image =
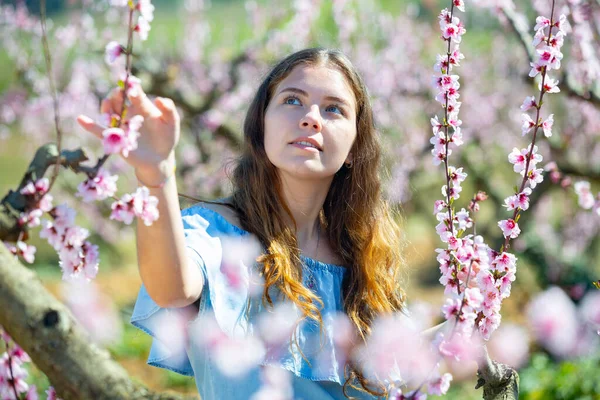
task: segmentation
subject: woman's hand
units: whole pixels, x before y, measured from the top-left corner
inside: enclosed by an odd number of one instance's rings
[[[174,149],[179,140],[180,132],[180,119],[173,101],[167,98],[156,98],[153,103],[146,95],[139,84],[135,84],[128,92],[128,97],[131,103],[128,109],[126,118],[130,119],[136,115],[140,115],[145,119],[139,131],[138,147],[129,153],[128,157],[124,157],[127,163],[134,167],[137,177],[144,183],[150,185],[158,185],[173,172],[175,160],[174,155]],[[123,98],[123,90],[116,87],[101,103],[101,113],[107,113],[120,115]],[[109,127],[100,125],[87,116],[81,115],[76,119],[82,127],[99,138],[103,139],[102,132]]]

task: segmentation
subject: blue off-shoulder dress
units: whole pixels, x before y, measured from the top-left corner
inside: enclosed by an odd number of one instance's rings
[[[316,400],[345,400],[341,387],[345,381],[343,356],[336,348],[333,338],[336,334],[336,326],[333,322],[336,314],[343,311],[341,292],[342,282],[346,272],[345,267],[321,262],[301,255],[303,263],[303,283],[318,295],[325,305],[321,311],[324,325],[324,335],[320,337],[318,325],[310,321],[304,322],[297,328],[296,335],[304,356],[296,348],[287,346],[277,354],[277,359],[267,357],[261,365],[274,365],[289,372],[295,399]],[[191,262],[203,271],[204,287],[200,298],[198,316],[209,316],[215,319],[220,329],[227,335],[246,334],[253,331],[253,319],[244,317],[248,303],[248,288],[232,288],[222,271],[223,249],[223,239],[239,238],[250,234],[227,221],[222,215],[198,204],[182,211],[186,249]],[[147,364],[194,377],[202,400],[248,399],[261,388],[260,368],[256,368],[238,378],[232,378],[223,374],[215,364],[210,353],[205,351],[196,343],[193,333],[188,335],[186,348],[174,347],[156,334],[165,320],[165,315],[180,312],[175,308],[161,308],[152,300],[142,284],[131,318],[131,323],[153,337]],[[376,397],[349,388],[349,395],[359,399],[375,399]]]

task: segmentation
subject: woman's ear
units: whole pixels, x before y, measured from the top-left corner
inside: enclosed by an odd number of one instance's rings
[[[347,164],[352,164],[353,162],[353,156],[352,152],[350,152],[347,157],[344,163]]]

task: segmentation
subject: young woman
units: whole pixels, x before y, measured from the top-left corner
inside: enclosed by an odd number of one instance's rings
[[[231,197],[212,203],[201,203],[181,211],[174,177],[174,149],[179,139],[179,117],[172,101],[160,97],[152,101],[137,87],[130,91],[131,108],[128,115],[141,114],[145,119],[138,147],[126,160],[134,167],[140,184],[146,185],[159,200],[160,218],[151,226],[137,225],[138,263],[143,284],[132,318],[134,324],[152,335],[159,314],[196,304],[198,314],[213,314],[225,334],[232,334],[238,324],[252,325],[252,318],[239,318],[246,310],[247,299],[227,285],[222,273],[223,237],[252,235],[256,237],[265,250],[254,266],[264,279],[263,306],[268,311],[280,298],[292,302],[305,318],[295,329],[294,344],[276,360],[267,361],[291,372],[295,398],[311,399],[376,398],[386,395],[384,384],[367,379],[352,361],[340,363],[341,355],[336,353],[331,313],[338,311],[346,313],[362,341],[368,337],[372,323],[378,315],[401,311],[404,299],[399,279],[402,262],[399,230],[388,205],[381,197],[380,166],[380,148],[367,90],[359,74],[346,57],[338,51],[316,48],[299,51],[279,62],[266,76],[249,107],[244,125],[245,146],[232,175],[233,191]],[[247,399],[260,387],[257,372],[233,381],[222,375],[207,356],[195,351],[192,335],[187,350],[176,355],[155,339],[148,363],[195,377],[201,399]],[[120,94],[117,90],[102,103],[102,113],[120,109]],[[101,137],[103,128],[86,117],[80,117],[79,122],[85,129]],[[325,336],[324,345],[311,347],[313,335]]]

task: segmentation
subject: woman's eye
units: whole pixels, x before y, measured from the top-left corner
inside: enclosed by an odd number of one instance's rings
[[[294,102],[300,103],[299,99],[295,97],[289,97],[284,100],[285,105],[286,104],[291,104],[289,105],[297,104]]]
[[[341,108],[336,105],[331,105],[325,110],[328,111],[333,109],[338,111],[333,111],[342,115],[344,115],[344,114]]]

